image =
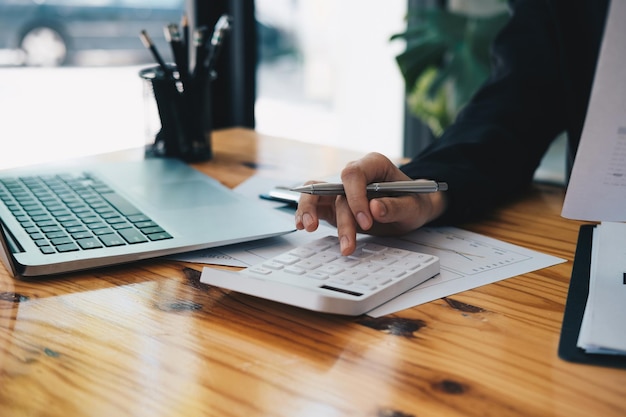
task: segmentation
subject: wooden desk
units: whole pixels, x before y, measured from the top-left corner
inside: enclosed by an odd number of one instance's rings
[[[559,217],[564,190],[539,185],[528,198],[495,213],[488,221],[462,226],[469,230],[567,259],[566,263],[468,291],[378,319],[365,317],[351,318],[318,314],[209,287],[198,281],[202,266],[159,260],[82,273],[34,283],[16,281],[0,268],[0,416],[185,416],[301,416],[434,417],[467,416],[626,416],[626,371],[567,363],[557,358],[557,346],[579,224]],[[346,162],[360,156],[346,152],[260,136],[242,129],[214,133],[215,160],[194,166],[233,187],[255,172],[283,173],[286,178],[306,178],[336,173]]]

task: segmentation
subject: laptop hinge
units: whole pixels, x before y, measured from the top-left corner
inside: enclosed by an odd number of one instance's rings
[[[9,271],[16,277],[20,275],[23,267],[17,263],[12,253],[23,252],[23,250],[17,241],[12,236],[10,232],[5,227],[0,218],[0,259],[7,269]]]

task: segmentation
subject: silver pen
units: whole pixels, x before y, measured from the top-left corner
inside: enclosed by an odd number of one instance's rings
[[[413,193],[428,193],[440,191],[444,191],[448,189],[447,183],[430,180],[409,180],[407,181],[381,182],[369,184],[366,188],[368,193],[410,194]],[[345,195],[343,184],[339,183],[314,183],[316,184],[305,185],[289,189],[291,191],[315,195]]]

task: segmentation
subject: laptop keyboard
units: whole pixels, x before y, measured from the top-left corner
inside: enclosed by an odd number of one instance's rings
[[[90,174],[74,175],[65,175],[0,178],[0,198],[44,254],[96,249],[117,246],[140,244],[172,238],[167,232],[103,182]]]

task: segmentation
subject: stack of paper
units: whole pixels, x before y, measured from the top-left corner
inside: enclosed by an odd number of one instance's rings
[[[626,333],[624,329],[626,322],[626,223],[604,222],[595,228],[593,236],[592,253],[588,300],[586,305],[577,346],[589,353],[626,355]]]

